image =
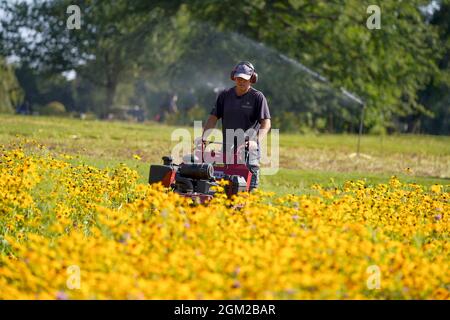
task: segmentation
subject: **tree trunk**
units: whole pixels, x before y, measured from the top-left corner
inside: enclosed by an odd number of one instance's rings
[[[106,52],[104,57],[105,63],[107,69],[105,70],[106,74],[106,91],[105,104],[103,112],[103,116],[107,118],[113,106],[116,91],[118,82],[118,73],[116,69],[115,71],[114,64],[111,60],[109,52]]]
[[[114,99],[116,91],[117,85],[117,81],[114,79],[108,79],[106,87],[106,96],[104,110],[104,116],[107,117],[110,112],[112,108],[114,103]]]
[[[334,129],[333,119],[333,115],[329,110],[328,115],[328,131],[329,133],[333,133]]]

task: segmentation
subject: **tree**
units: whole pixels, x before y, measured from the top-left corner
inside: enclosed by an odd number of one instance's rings
[[[293,0],[289,1],[273,0],[224,0],[219,2],[210,0],[193,1],[192,11],[198,18],[213,22],[223,29],[237,32],[270,45],[325,75],[337,88],[344,87],[364,98],[368,107],[367,120],[371,123],[416,111],[426,112],[425,108],[419,103],[416,92],[429,80],[431,75],[438,72],[434,58],[438,53],[437,49],[438,43],[436,30],[426,22],[419,8],[428,1],[415,0],[406,2],[392,1],[385,1],[381,4],[382,20],[381,30],[370,30],[366,27],[367,9],[371,1],[350,0],[343,2],[319,0]]]
[[[432,113],[431,117],[418,114],[412,115],[413,120],[417,125],[421,125],[421,131],[437,134],[450,134],[450,0],[440,1],[439,9],[435,11],[430,20],[430,24],[437,27],[442,51],[442,56],[435,60],[441,72],[435,74],[430,80],[425,89],[419,92],[419,98],[422,104],[426,106]]]
[[[22,64],[20,67],[16,68],[15,72],[17,79],[23,88],[25,101],[30,104],[34,111],[44,106],[53,101],[58,101],[63,104],[70,111],[74,111],[75,105],[73,96],[74,90],[73,81],[69,81],[62,75],[58,73],[55,74],[46,72],[44,73],[34,69],[30,68],[26,64]]]
[[[23,102],[23,92],[15,76],[12,66],[7,64],[1,56],[0,59],[0,113],[10,113],[14,112],[16,108]]]
[[[208,75],[211,89],[229,76],[214,71],[228,69],[243,53],[255,60],[272,79],[265,78],[258,84],[284,114],[298,113],[311,123],[325,119],[328,130],[350,130],[360,110],[337,94],[342,86],[367,101],[366,126],[385,126],[395,118],[411,115],[418,118],[433,111],[437,116],[445,115],[446,102],[433,102],[449,88],[436,80],[445,78],[446,70],[441,63],[445,58],[444,44],[448,39],[448,33],[443,32],[449,19],[442,8],[442,17],[429,21],[422,9],[430,0],[395,1],[387,0],[381,4],[381,29],[369,30],[365,24],[369,15],[366,11],[371,1],[348,0],[344,2],[323,0],[193,0],[183,3],[179,1],[124,1],[86,0],[78,1],[82,15],[81,30],[67,30],[66,25],[68,0],[41,1],[12,3],[0,0],[5,12],[0,37],[4,39],[3,55],[15,55],[32,68],[55,73],[75,69],[79,78],[88,80],[97,85],[93,89],[78,79],[77,83],[83,87],[83,97],[89,98],[90,92],[96,91],[96,99],[88,104],[98,106],[98,92],[105,91],[101,113],[106,114],[117,96],[122,103],[137,90],[148,95],[175,90],[192,94],[196,84],[205,79],[179,76],[185,74]],[[327,78],[295,71],[306,68],[294,61],[298,61]],[[196,99],[208,106],[211,94],[197,92],[206,98]],[[284,55],[284,64],[276,54],[268,54],[270,47]],[[431,95],[430,83],[441,88]],[[141,82],[140,86],[125,85],[137,79]],[[123,89],[116,95],[119,83]],[[446,0],[441,7],[445,9],[448,4]],[[220,34],[215,30],[231,32]],[[427,85],[430,90],[421,91]],[[149,100],[132,98],[144,102]],[[229,34],[236,38],[230,40]]]
[[[179,8],[180,2],[150,1],[132,1],[118,0],[113,2],[100,0],[88,0],[78,1],[77,5],[81,8],[81,16],[82,22],[80,30],[71,30],[67,28],[66,23],[68,16],[65,9],[73,2],[68,0],[36,1],[32,3],[26,2],[11,3],[3,2],[3,6],[10,17],[3,25],[6,30],[5,36],[9,45],[5,48],[8,53],[20,57],[21,61],[40,71],[57,72],[62,72],[74,69],[81,76],[89,80],[105,90],[105,100],[101,114],[105,115],[113,104],[115,94],[119,82],[137,74],[139,70],[154,68],[158,63],[156,57],[160,54],[159,49],[151,45],[156,43],[154,38],[163,35],[162,25],[166,23],[162,17],[171,17]]]

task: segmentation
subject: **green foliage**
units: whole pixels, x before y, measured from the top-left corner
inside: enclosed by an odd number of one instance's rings
[[[440,10],[436,11],[430,20],[430,24],[434,26],[438,30],[441,44],[442,57],[438,61],[440,72],[433,75],[426,87],[418,93],[419,98],[422,102],[431,112],[432,116],[413,115],[410,120],[418,126],[418,131],[436,134],[441,134],[450,135],[450,0],[440,1]]]
[[[368,108],[366,125],[380,124],[380,114],[389,119],[396,115],[404,115],[415,111],[426,112],[418,100],[416,93],[437,70],[436,61],[439,44],[436,29],[426,23],[425,18],[420,12],[419,6],[427,3],[419,0],[405,2],[393,1],[383,1],[381,8],[381,30],[369,30],[366,26],[367,13],[366,8],[373,2],[354,0],[337,3],[323,0],[275,1],[226,0],[220,1],[194,1],[195,15],[202,19],[207,19],[225,29],[235,31],[270,45],[313,68],[322,72],[337,87],[344,87],[360,95],[366,100]]]
[[[165,118],[164,122],[169,125],[182,125],[187,126],[192,125],[194,121],[204,121],[208,114],[204,108],[199,106],[195,106],[189,109],[184,109],[176,113],[166,113],[164,117]]]
[[[370,134],[383,136],[384,135],[387,133],[386,127],[382,125],[379,124],[372,126],[369,132]]]
[[[57,101],[53,101],[43,107],[39,108],[38,112],[43,115],[60,116],[64,115],[66,114],[66,110],[64,105],[61,103]]]
[[[105,116],[116,106],[126,104],[143,106],[152,114],[157,113],[164,93],[177,93],[180,97],[194,95],[196,100],[190,106],[198,104],[208,113],[214,102],[218,89],[230,86],[229,69],[239,60],[252,60],[260,71],[261,81],[255,86],[268,96],[274,118],[282,129],[304,132],[310,130],[333,132],[356,132],[361,108],[338,93],[342,86],[366,101],[365,131],[380,132],[380,126],[395,131],[405,123],[433,133],[448,133],[449,124],[450,84],[448,67],[449,47],[449,0],[440,1],[440,7],[431,18],[420,9],[430,1],[422,0],[401,1],[387,0],[378,4],[381,8],[381,30],[370,30],[365,26],[369,14],[365,11],[372,1],[349,0],[344,2],[321,0],[225,0],[157,1],[135,0],[99,1],[85,0],[77,1],[82,13],[81,30],[67,30],[66,25],[68,0],[0,2],[4,13],[0,30],[1,54],[19,56],[23,64],[40,71],[30,76],[42,79],[43,71],[53,74],[55,82],[29,81],[24,77],[19,79],[32,103],[43,105],[52,100],[62,101],[68,110],[89,111]],[[75,69],[78,77],[72,84],[61,80],[60,72]],[[320,80],[303,69],[303,65],[317,71],[327,79]],[[26,27],[33,36],[28,38],[16,31]],[[45,82],[49,88],[39,88]],[[58,96],[58,92],[64,92],[65,97]],[[170,119],[172,124],[182,120]]]
[[[5,25],[10,54],[16,54],[22,58],[23,63],[31,65],[38,69],[55,73],[75,69],[80,76],[103,89],[105,96],[101,105],[96,106],[98,113],[105,115],[113,105],[117,87],[121,81],[126,81],[140,72],[153,69],[158,63],[170,56],[169,52],[162,50],[160,44],[171,41],[165,37],[164,28],[170,21],[163,18],[172,16],[181,4],[169,5],[164,1],[132,1],[119,0],[114,2],[85,0],[76,2],[82,12],[82,25],[80,30],[69,30],[64,23],[68,16],[66,12],[67,7],[73,3],[69,0],[56,0],[42,2],[22,2],[10,4],[4,3],[6,10],[14,16]],[[24,27],[39,35],[30,44],[17,29]]]
[[[11,65],[7,65],[5,61],[0,57],[0,113],[10,113],[14,112],[16,108],[23,102],[23,91],[18,82],[13,69]]]
[[[311,118],[309,113],[305,114],[299,114],[294,112],[284,111],[275,118],[272,122],[272,126],[275,128],[281,128],[285,132],[308,133],[316,126],[312,123]]]
[[[75,111],[75,106],[73,94],[74,92],[74,87],[72,81],[67,81],[65,77],[59,74],[39,72],[30,68],[25,65],[21,65],[15,72],[18,80],[23,88],[25,95],[25,100],[31,103],[33,107],[44,106],[53,101],[60,101],[68,111]]]
[[[204,120],[206,117],[208,113],[205,109],[199,106],[196,106],[186,111],[186,118],[188,122],[188,124],[193,122],[194,121]]]

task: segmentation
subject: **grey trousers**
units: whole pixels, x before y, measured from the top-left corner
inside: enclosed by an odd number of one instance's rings
[[[246,159],[247,165],[247,166],[252,174],[250,185],[250,191],[251,191],[259,186],[260,167],[259,162],[261,157],[259,147],[257,150],[253,151],[249,151],[249,153]]]
[[[259,180],[260,170],[259,166],[255,165],[247,165],[247,166],[252,174],[251,180],[250,183],[250,187],[249,191],[251,191],[256,188],[257,188],[259,184]]]

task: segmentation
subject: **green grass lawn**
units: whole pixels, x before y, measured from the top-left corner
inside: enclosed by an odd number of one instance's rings
[[[355,157],[357,135],[304,135],[286,134],[280,133],[280,169],[276,175],[261,177],[261,189],[281,193],[304,193],[311,192],[310,185],[317,183],[330,187],[342,185],[346,180],[365,179],[369,184],[387,182],[391,176],[395,175],[405,182],[414,182],[428,186],[436,183],[445,185],[450,183],[450,137],[403,135],[383,136],[363,136],[361,143],[362,158]],[[7,144],[21,137],[37,140],[56,152],[62,152],[77,156],[73,161],[80,161],[99,167],[110,167],[122,162],[138,171],[142,182],[147,181],[150,163],[160,163],[163,155],[170,154],[171,149],[178,142],[171,142],[171,133],[177,128],[154,123],[136,124],[132,123],[97,121],[62,118],[0,115],[0,144]],[[405,168],[411,168],[413,174],[406,174]],[[134,159],[132,155],[140,155],[141,160]]]

